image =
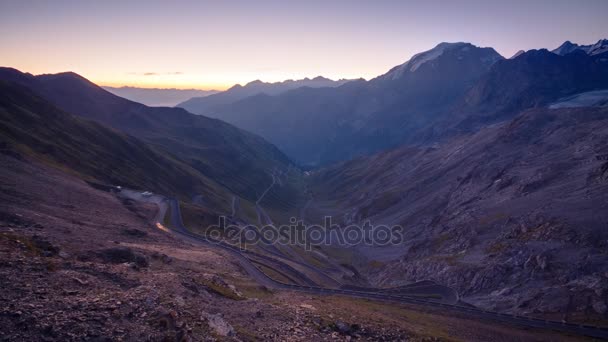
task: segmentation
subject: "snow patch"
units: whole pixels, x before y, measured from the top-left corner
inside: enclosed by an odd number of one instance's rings
[[[570,53],[576,50],[580,50],[584,52],[589,55],[597,55],[608,51],[608,39],[602,39],[594,44],[590,45],[580,45],[572,43],[569,41],[567,41],[557,48],[551,51],[554,53],[562,56]]]
[[[412,72],[416,71],[419,67],[428,62],[436,59],[440,57],[446,50],[460,46],[463,47],[462,51],[466,51],[470,48],[467,43],[441,43],[434,48],[430,50],[416,54],[410,60],[403,64],[395,68],[385,76],[394,80],[399,78],[406,72]]]
[[[549,107],[551,109],[568,108],[585,107],[601,107],[608,106],[608,89],[604,90],[599,90],[586,92],[563,98],[554,103],[550,104]]]

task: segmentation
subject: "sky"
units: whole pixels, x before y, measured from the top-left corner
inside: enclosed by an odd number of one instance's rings
[[[101,85],[174,88],[225,89],[236,83],[243,84],[256,79],[271,82],[322,75],[333,79],[348,78],[373,78],[406,61],[416,53],[427,50],[442,42],[466,41],[479,46],[494,48],[507,58],[522,49],[555,48],[566,40],[588,45],[608,36],[608,0],[516,0],[504,1],[482,0],[373,1],[343,0],[221,1],[126,1],[0,0],[0,66],[7,66],[35,74],[74,71]]]

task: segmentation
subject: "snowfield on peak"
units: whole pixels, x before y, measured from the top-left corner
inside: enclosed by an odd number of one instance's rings
[[[591,56],[600,54],[608,51],[608,39],[600,39],[595,44],[587,45],[580,45],[567,41],[565,42],[557,48],[551,51],[554,53],[560,55],[565,55],[573,52],[577,50],[580,50]]]
[[[434,60],[440,57],[445,51],[450,49],[461,48],[462,51],[466,51],[470,49],[471,44],[462,42],[452,43],[442,42],[432,49],[416,54],[408,61],[394,68],[385,75],[385,77],[394,80],[399,79],[405,72],[414,72],[421,66],[426,63]]]

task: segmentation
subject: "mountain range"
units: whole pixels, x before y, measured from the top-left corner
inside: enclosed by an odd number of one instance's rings
[[[604,39],[593,47],[565,44],[553,52],[543,49],[526,51],[506,60],[493,49],[465,43],[442,43],[370,80],[333,81],[319,78],[273,84],[254,82],[212,95],[187,101],[186,108],[151,107],[116,96],[77,74],[32,75],[10,68],[0,68],[0,158],[7,161],[0,182],[11,211],[0,211],[0,222],[36,220],[79,211],[77,200],[56,209],[49,198],[66,189],[66,199],[77,191],[97,191],[90,221],[104,218],[91,229],[82,219],[72,219],[68,230],[49,225],[42,234],[76,235],[92,249],[98,244],[118,244],[115,235],[92,242],[80,234],[82,226],[94,233],[117,230],[113,214],[97,214],[97,205],[117,206],[116,186],[138,190],[122,204],[142,221],[152,202],[161,209],[149,233],[172,232],[150,245],[129,239],[128,245],[151,255],[151,250],[174,251],[192,267],[195,260],[212,257],[211,248],[183,252],[211,220],[223,215],[246,231],[253,231],[249,224],[276,225],[299,219],[307,223],[322,223],[329,216],[342,227],[365,223],[401,227],[404,238],[399,244],[354,246],[330,244],[310,250],[262,244],[248,257],[238,254],[239,263],[227,265],[235,250],[223,247],[213,267],[235,268],[229,277],[256,269],[268,277],[295,286],[392,291],[401,287],[432,289],[424,298],[462,307],[529,315],[545,319],[604,324],[608,315],[608,233],[605,229],[608,217],[608,52],[602,52]],[[181,300],[204,297],[192,279],[195,272],[181,270],[179,275],[157,255],[157,265],[169,273],[162,275],[188,291]],[[43,186],[26,186],[35,173],[13,171],[29,166],[44,173]],[[276,293],[257,284],[252,291],[262,301]],[[226,295],[228,286],[207,285],[210,292]],[[89,262],[103,254],[83,254],[73,262]],[[103,268],[102,277],[130,285]],[[122,271],[140,268],[121,261]],[[90,204],[84,197],[79,197],[83,207]],[[29,224],[18,229],[39,229]]]
[[[215,90],[183,89],[173,89],[151,88],[142,88],[125,86],[121,87],[117,87],[103,86],[102,88],[116,95],[130,100],[136,102],[155,107],[172,107],[184,101],[194,97],[202,97],[217,93],[219,92]]]
[[[580,49],[564,56],[544,50],[531,50],[507,60],[490,48],[480,48],[467,43],[443,43],[430,50],[416,55],[403,64],[370,81],[356,80],[334,88],[299,88],[276,95],[259,94],[231,102],[207,103],[205,108],[189,107],[195,113],[209,113],[237,126],[260,135],[276,145],[290,157],[302,165],[326,165],[336,161],[345,160],[405,144],[432,144],[447,136],[474,129],[479,126],[511,117],[522,109],[546,104],[559,98],[590,90],[607,88],[605,55],[601,53],[587,53]],[[593,46],[601,46],[601,41]]]
[[[573,52],[577,50],[580,50],[584,52],[589,55],[598,55],[603,53],[608,52],[608,39],[602,39],[594,44],[586,45],[580,45],[567,41],[565,42],[557,48],[551,51],[554,53],[561,55],[565,55]]]
[[[248,97],[262,94],[269,95],[277,95],[287,91],[303,87],[318,88],[337,87],[345,83],[349,82],[349,80],[343,79],[335,81],[321,76],[313,78],[306,78],[298,80],[287,80],[280,82],[270,83],[257,80],[250,82],[243,86],[238,84],[225,91],[212,96],[196,97],[191,98],[176,105],[193,113],[202,114],[211,117],[217,117],[213,109],[217,106],[232,103]]]

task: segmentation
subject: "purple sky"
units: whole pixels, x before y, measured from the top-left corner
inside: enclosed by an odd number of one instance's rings
[[[608,0],[548,1],[472,1],[329,1],[253,1],[56,1],[0,0],[0,64],[36,74],[66,71],[75,71],[96,82],[109,85],[136,85],[149,87],[208,88],[223,89],[235,83],[244,83],[257,79],[272,81],[321,75],[332,78],[372,78],[405,61],[418,52],[430,49],[442,41],[467,41],[479,46],[491,46],[508,58],[520,49],[555,48],[566,40],[588,45],[608,36]]]

